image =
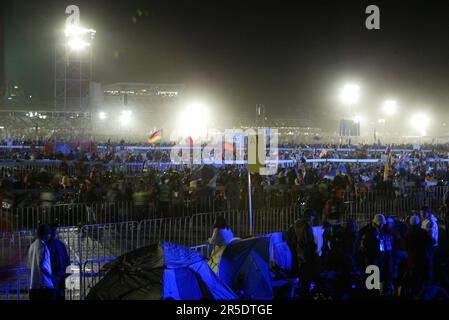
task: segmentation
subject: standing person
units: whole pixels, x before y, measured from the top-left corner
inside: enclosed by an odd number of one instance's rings
[[[234,235],[231,229],[226,220],[223,216],[219,215],[216,219],[213,226],[213,232],[212,237],[208,239],[208,243],[214,247],[217,246],[225,246],[227,245],[234,240],[235,240]]]
[[[314,237],[312,225],[316,215],[315,211],[311,209],[307,209],[304,213],[303,217],[299,219],[291,226],[287,232],[287,243],[292,253],[293,259],[292,270],[299,278],[300,282],[299,286],[300,294],[303,298],[308,298],[310,294],[310,289],[312,281],[316,279],[316,275],[318,272],[318,263],[317,246]]]
[[[384,238],[382,230],[386,222],[385,216],[381,214],[377,214],[374,218],[371,224],[363,231],[362,239],[362,246],[364,253],[365,262],[365,266],[373,265],[377,265],[382,270],[384,251],[385,253],[385,245]]]
[[[394,231],[395,222],[394,218],[390,217],[386,219],[386,223],[383,227],[382,230],[384,241],[384,267],[383,274],[382,278],[384,279],[386,286],[384,291],[384,295],[390,295],[394,294],[394,285],[396,282],[396,269],[395,249],[395,229]]]
[[[240,194],[240,190],[238,178],[236,177],[231,173],[230,173],[225,185],[224,190],[224,194],[226,202],[227,207],[225,208],[228,210],[239,207],[238,206]]]
[[[384,235],[382,230],[386,222],[385,216],[381,214],[377,214],[369,225],[365,227],[361,230],[361,247],[364,259],[363,264],[363,269],[365,269],[369,266],[376,266],[380,269],[381,285],[381,291],[374,290],[367,292],[368,296],[377,297],[382,293],[384,287],[385,275],[385,263],[384,265],[385,257],[385,242]]]
[[[235,238],[230,226],[228,224],[226,220],[222,215],[217,216],[213,226],[213,234],[208,240],[209,245],[212,247],[212,252],[209,261],[210,266],[214,272],[218,272],[218,265],[222,254],[227,245],[231,243],[232,241],[239,240],[239,238]]]
[[[406,250],[408,255],[405,285],[406,289],[406,295],[411,296],[415,296],[432,283],[432,256],[431,252],[433,244],[431,237],[429,235],[421,226],[419,217],[417,215],[410,217],[410,227],[405,239],[406,245]]]
[[[30,279],[30,289],[29,296],[30,300],[47,300],[51,301],[54,300],[54,288],[49,249],[45,243],[50,239],[50,227],[47,225],[41,225],[38,229],[37,234],[37,238],[31,245],[28,251],[28,266],[31,270]]]
[[[169,214],[169,207],[171,195],[171,191],[170,187],[168,183],[170,179],[166,176],[162,176],[161,182],[158,187],[158,207],[159,215],[165,215]]]
[[[432,239],[433,240],[433,244],[435,251],[438,246],[438,238],[439,234],[438,223],[437,218],[430,212],[430,208],[426,206],[424,206],[421,211],[421,217],[422,221],[421,226],[429,235]]]
[[[58,232],[58,225],[54,223],[51,227],[51,239],[46,243],[49,250],[50,256],[51,266],[53,277],[53,282],[55,290],[55,300],[65,300],[65,288],[66,270],[70,263],[70,258],[65,245],[62,241],[57,238]]]

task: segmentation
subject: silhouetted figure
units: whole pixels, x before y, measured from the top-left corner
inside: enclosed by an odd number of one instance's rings
[[[51,227],[51,239],[46,243],[49,250],[53,277],[53,281],[55,290],[55,296],[57,300],[65,300],[65,281],[67,273],[66,272],[67,267],[70,266],[70,258],[65,245],[62,241],[57,238],[58,232],[58,227],[55,223]]]

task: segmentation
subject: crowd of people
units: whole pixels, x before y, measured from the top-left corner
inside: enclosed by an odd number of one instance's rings
[[[0,139],[0,157],[3,161],[34,160],[46,159],[51,160],[83,160],[106,162],[138,162],[147,161],[170,162],[170,149],[178,145],[174,142],[153,144],[149,145],[147,141],[126,141],[122,139],[117,141],[105,140],[94,141],[90,136],[83,140],[78,139],[72,141],[82,141],[93,146],[92,150],[87,150],[80,148],[66,149],[62,152],[55,150],[46,150],[45,146],[64,143],[70,144],[71,140],[66,137],[59,139],[55,137],[50,138],[40,137],[36,138],[14,137]],[[278,148],[278,156],[280,160],[323,159],[331,158],[336,159],[380,159],[385,153],[384,151],[387,147],[395,151],[395,156],[400,159],[416,159],[423,160],[432,158],[447,158],[449,151],[447,144],[424,144],[420,145],[398,144],[383,145],[379,144],[328,144],[324,143],[306,144],[297,144],[279,143]],[[238,149],[237,145],[223,144],[223,150],[229,153],[231,148]],[[196,143],[192,140],[184,140],[185,145]],[[203,149],[207,144],[202,142],[200,145]],[[136,147],[144,148],[139,150],[131,150]],[[244,154],[244,160],[248,156]]]
[[[340,299],[368,297],[372,298],[449,299],[449,271],[447,267],[449,259],[448,234],[448,221],[440,221],[433,215],[428,207],[423,207],[419,213],[413,213],[401,220],[379,214],[375,216],[371,223],[359,230],[355,221],[349,220],[343,225],[330,221],[324,222],[323,246],[319,254],[312,228],[317,213],[312,210],[306,210],[303,217],[290,227],[287,233],[287,241],[293,255],[293,273],[299,277],[300,281],[299,291],[302,298],[312,298],[318,294]],[[379,285],[376,290],[370,290],[364,280],[370,275],[366,270],[374,265],[379,271]],[[311,289],[311,283],[315,284],[315,289]]]
[[[106,168],[100,165],[92,165],[88,162],[82,160],[75,163],[62,162],[57,170],[50,171],[44,167],[26,171],[11,169],[0,179],[0,189],[1,199],[16,198],[11,200],[19,207],[26,207],[44,205],[103,202],[133,202],[140,206],[152,205],[162,211],[189,201],[208,203],[217,200],[224,200],[234,203],[246,201],[248,189],[247,182],[247,169],[243,166],[182,166],[175,167],[149,166],[137,174],[130,176],[115,167]],[[449,182],[449,162],[437,162],[394,160],[389,167],[386,178],[384,163],[317,163],[313,164],[299,161],[292,167],[280,167],[275,175],[267,176],[253,175],[252,189],[253,199],[278,198],[297,199],[301,196],[306,197],[320,215],[330,201],[334,207],[336,202],[340,205],[345,199],[359,195],[368,190],[386,190],[397,196],[406,195],[408,188],[419,187],[444,186]]]
[[[414,212],[403,219],[388,217],[378,213],[370,223],[359,229],[355,220],[349,220],[343,223],[329,218],[322,224],[324,231],[320,242],[313,230],[317,219],[317,213],[312,209],[305,210],[302,216],[284,232],[284,237],[292,256],[291,267],[280,271],[281,275],[299,279],[299,284],[296,288],[296,293],[287,297],[291,298],[320,300],[371,299],[413,299],[434,300],[449,299],[449,231],[449,220],[438,220],[428,207],[424,207],[418,212]],[[209,243],[215,251],[241,239],[235,237],[230,227],[222,216],[218,216]],[[372,280],[368,280],[372,269],[377,272]],[[273,270],[275,274],[280,270]]]
[[[318,294],[341,298],[358,296],[354,290],[365,286],[357,281],[369,265],[379,266],[382,286],[376,293],[384,297],[406,297],[447,296],[448,285],[447,264],[447,220],[437,220],[427,207],[422,208],[421,214],[412,213],[403,220],[378,214],[370,224],[359,230],[354,220],[341,223],[345,200],[369,190],[391,191],[393,197],[403,197],[410,187],[421,187],[445,186],[449,181],[449,163],[442,161],[427,161],[429,153],[417,152],[398,152],[387,168],[384,163],[309,163],[303,160],[311,155],[306,152],[319,152],[318,158],[337,157],[331,153],[323,155],[322,150],[295,153],[295,166],[280,167],[275,175],[267,176],[253,174],[251,190],[255,207],[266,205],[266,200],[273,198],[287,200],[281,204],[309,207],[304,216],[287,231],[287,240],[294,257],[293,273],[300,278],[300,297],[309,298]],[[211,200],[222,199],[227,203],[238,206],[245,205],[248,194],[247,169],[243,166],[192,166],[174,167],[150,166],[132,178],[115,169],[106,170],[100,165],[87,165],[92,159],[82,152],[73,152],[73,164],[64,157],[58,170],[51,172],[44,168],[28,171],[9,170],[0,180],[0,192],[2,201],[15,191],[22,190],[28,199],[23,201],[22,206],[47,206],[62,203],[82,203],[88,205],[98,202],[132,202],[145,214],[148,206],[154,206],[163,215],[172,214],[179,208],[192,201],[203,204],[206,211]],[[31,282],[43,284],[51,291],[34,291],[40,286],[32,287],[31,295],[34,300],[40,297],[57,297],[63,276],[62,267],[68,263],[59,261],[59,267],[53,265],[48,227],[41,227],[36,241],[30,249],[31,270],[36,270],[38,265],[42,273]],[[126,150],[104,149],[102,162],[140,162],[159,159],[152,150],[146,153],[133,153]],[[314,224],[324,225],[323,248],[318,253],[311,229]],[[226,232],[212,236],[214,242],[221,241],[219,236],[226,236],[224,242],[233,240],[233,233]],[[443,205],[448,206],[448,197]],[[75,170],[70,170],[71,164]]]

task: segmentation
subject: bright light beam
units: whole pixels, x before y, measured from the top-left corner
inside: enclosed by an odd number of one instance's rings
[[[362,123],[364,121],[364,117],[360,115],[358,115],[354,117],[354,122],[357,123]]]
[[[72,50],[76,51],[80,51],[90,46],[90,42],[86,38],[87,35],[90,35],[90,39],[94,38],[96,31],[92,29],[87,29],[82,27],[78,25],[70,25],[65,28],[64,33],[67,40],[67,46]]]
[[[209,123],[209,111],[207,107],[199,103],[193,103],[188,106],[180,113],[178,121],[178,128],[179,132],[182,136],[187,137],[191,136],[193,138],[203,137],[203,136],[207,135],[207,131]]]
[[[80,51],[90,46],[90,43],[78,38],[74,39],[72,39],[67,42],[68,47],[73,50],[76,51]]]
[[[100,120],[105,120],[107,117],[106,113],[104,112],[99,112],[98,116]]]
[[[127,126],[131,123],[132,119],[132,111],[128,110],[125,110],[121,112],[119,119],[120,124],[123,126]]]
[[[343,104],[348,105],[353,105],[359,100],[360,94],[360,89],[359,85],[355,84],[346,84],[343,88],[340,94],[340,99]]]
[[[385,113],[390,116],[395,114],[397,111],[397,102],[394,100],[386,100],[383,107]]]
[[[411,123],[414,128],[419,131],[421,136],[426,136],[427,132],[427,129],[430,123],[430,119],[426,114],[422,113],[416,113],[418,114],[414,114],[411,118]]]

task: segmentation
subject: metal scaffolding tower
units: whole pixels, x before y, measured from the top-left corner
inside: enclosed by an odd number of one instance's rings
[[[92,78],[92,50],[90,46],[81,51],[72,50],[65,42],[57,42],[55,50],[55,59],[54,92],[55,96],[54,105],[55,111],[62,111],[89,112],[89,102],[90,86]]]

